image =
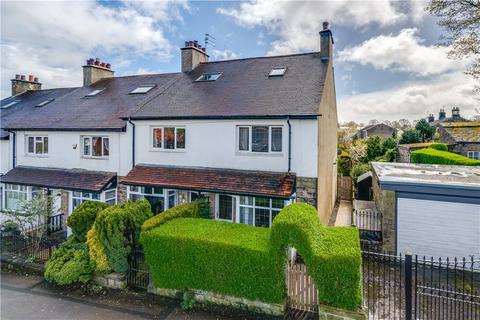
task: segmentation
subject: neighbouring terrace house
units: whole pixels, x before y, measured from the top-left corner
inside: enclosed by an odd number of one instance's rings
[[[480,254],[480,168],[473,166],[458,166],[404,163],[389,163],[373,162],[373,196],[376,208],[381,213],[382,221],[383,250],[390,251],[403,254],[408,251],[422,256],[449,257],[466,257]]]
[[[269,227],[276,214],[287,204],[296,201],[306,201],[317,207],[322,221],[327,224],[336,199],[336,153],[337,117],[332,55],[333,47],[332,34],[327,26],[320,33],[320,52],[209,62],[206,50],[195,41],[187,41],[181,51],[181,72],[175,73],[115,77],[110,65],[90,58],[83,67],[84,82],[82,87],[42,90],[37,79],[26,79],[19,76],[12,80],[12,96],[1,101],[2,155],[2,210],[16,210],[19,200],[29,199],[39,188],[55,196],[56,209],[66,217],[85,200],[104,201],[112,204],[132,199],[147,199],[157,214],[182,202],[192,201],[201,195],[209,199],[212,217],[222,220]]]
[[[440,137],[440,142],[447,144],[450,152],[453,152],[467,157],[472,159],[479,160],[480,158],[480,122],[444,122],[439,125],[438,130]]]

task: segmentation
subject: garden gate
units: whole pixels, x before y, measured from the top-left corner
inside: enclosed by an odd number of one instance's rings
[[[318,292],[314,282],[308,272],[306,265],[302,263],[289,263],[287,270],[287,285],[288,297],[289,319],[314,319],[318,311]]]
[[[353,197],[353,191],[352,178],[349,176],[344,176],[338,175],[337,178],[337,189],[338,199],[343,200],[352,201]]]

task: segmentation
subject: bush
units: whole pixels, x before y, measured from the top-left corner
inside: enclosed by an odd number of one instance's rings
[[[398,148],[397,147],[397,143],[396,139],[392,138],[387,138],[382,142],[382,146],[384,153],[388,151],[389,150]]]
[[[476,166],[480,166],[480,160],[474,160],[464,156],[452,153],[446,151],[442,151],[430,148],[426,149],[422,149],[411,152],[411,158],[414,163],[433,164],[455,165]]]
[[[361,274],[361,256],[358,230],[351,227],[344,227],[328,228],[321,225],[316,209],[305,203],[296,203],[283,209],[273,222],[271,232],[272,248],[276,257],[276,274],[282,274],[286,261],[286,248],[290,246],[294,247],[304,259],[310,274],[314,280],[319,292],[319,301],[322,303],[352,310],[359,308],[362,301]]]
[[[104,246],[99,239],[95,230],[95,228],[91,228],[87,234],[87,243],[89,250],[89,256],[91,260],[94,264],[97,272],[107,273],[111,271],[111,268],[106,255]]]
[[[437,150],[442,151],[448,151],[448,148],[446,144],[440,143],[433,143],[429,145],[428,148]]]
[[[174,207],[169,209],[162,213],[152,217],[144,222],[142,226],[142,231],[147,231],[152,229],[173,219],[190,217],[191,218],[198,218],[203,217],[202,212],[203,200],[197,201],[189,203],[185,203]]]
[[[350,174],[354,184],[356,184],[357,180],[358,177],[367,172],[371,170],[371,165],[369,164],[357,164],[353,166],[352,167]]]
[[[371,136],[373,137],[369,137],[366,141],[367,147],[367,160],[369,161],[373,161],[382,156],[384,151],[382,146],[382,142],[379,136]]]
[[[402,144],[406,144],[417,143],[422,142],[422,138],[421,134],[418,130],[414,129],[405,130],[401,137],[399,143]]]
[[[103,210],[98,214],[93,227],[99,242],[103,245],[103,249],[111,269],[116,272],[126,272],[128,268],[128,263],[127,259],[131,249],[131,245],[138,242],[138,240],[142,224],[152,216],[151,206],[146,199],[141,201],[131,202],[131,201],[121,204],[109,207]],[[92,248],[94,247],[96,240],[93,240]],[[95,260],[95,264],[99,264],[99,260]]]
[[[68,225],[72,230],[73,235],[75,236],[77,240],[81,242],[85,242],[87,233],[91,228],[93,224],[98,213],[102,210],[108,207],[108,204],[102,202],[96,201],[85,201],[78,207],[74,210],[72,214],[68,217],[67,221]]]
[[[248,299],[274,303],[278,303],[283,300],[284,272],[274,272],[275,258],[270,252],[270,229],[254,227],[242,224],[237,224],[212,220],[189,218],[178,218],[164,223],[159,227],[146,231],[142,231],[141,242],[144,248],[146,260],[150,266],[155,286],[162,288],[187,289],[201,289],[231,296],[243,297]]]
[[[89,257],[88,250],[84,244],[73,245],[71,242],[67,242],[54,251],[50,259],[46,263],[44,276],[46,280],[62,285],[69,285],[75,283],[86,283],[92,279],[92,273],[94,269],[94,266]]]

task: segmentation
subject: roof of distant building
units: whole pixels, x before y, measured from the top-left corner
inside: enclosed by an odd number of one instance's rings
[[[445,122],[440,124],[443,129],[457,142],[463,142],[480,143],[480,122],[455,122],[445,123]]]

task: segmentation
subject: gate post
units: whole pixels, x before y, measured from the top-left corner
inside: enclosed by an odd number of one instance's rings
[[[412,285],[413,281],[412,272],[412,255],[409,251],[405,255],[405,281],[404,285],[405,289],[405,319],[408,320],[412,320],[413,311],[412,304]]]

